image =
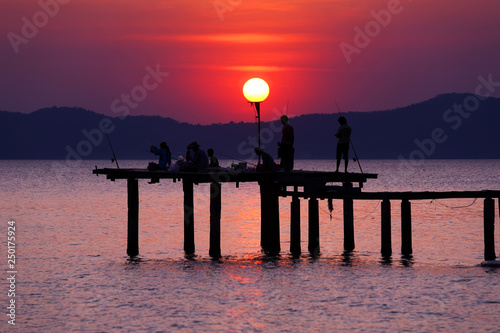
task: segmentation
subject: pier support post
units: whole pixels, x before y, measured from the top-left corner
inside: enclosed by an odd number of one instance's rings
[[[139,230],[138,226],[139,218],[139,202],[138,181],[137,179],[127,178],[128,212],[128,224],[127,247],[127,254],[131,257],[137,256],[139,253]]]
[[[491,198],[485,198],[484,201],[484,259],[487,261],[496,259],[495,249],[494,234],[494,200]]]
[[[297,196],[293,196],[291,202],[290,225],[290,251],[294,257],[300,256],[301,252],[301,241],[300,218],[300,200]]]
[[[354,234],[354,228],[353,203],[353,199],[344,199],[343,202],[344,224],[344,250],[348,252],[353,251],[355,247]]]
[[[407,199],[403,199],[401,203],[401,235],[402,239],[401,240],[401,252],[404,256],[412,254],[412,237],[411,214],[411,202]]]
[[[279,213],[279,206],[278,185],[271,181],[260,182],[261,202],[261,245],[264,251],[265,252],[270,255],[277,255],[280,251],[280,236]]]
[[[382,202],[381,207],[381,251],[382,257],[390,257],[392,254],[392,250],[391,227],[391,204],[389,199],[385,198]]]
[[[210,242],[209,255],[213,258],[218,260],[221,256],[221,248],[220,244],[221,238],[221,184],[216,182],[212,182],[210,186]]]
[[[319,231],[319,207],[317,198],[311,197],[309,200],[308,209],[309,225],[308,232],[309,230],[308,237],[309,235],[308,244],[308,249],[312,257],[318,257],[320,252]]]
[[[194,204],[193,187],[193,183],[192,179],[184,178],[183,181],[184,203],[184,248],[185,254],[189,256],[194,254],[195,250],[194,233]]]

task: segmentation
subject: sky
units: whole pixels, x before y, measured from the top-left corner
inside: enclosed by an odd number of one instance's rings
[[[336,102],[342,111],[371,111],[392,109],[423,101],[442,93],[475,91],[480,76],[500,83],[500,0],[244,0],[28,0],[0,0],[0,32],[3,37],[0,46],[0,110],[29,113],[44,107],[61,106],[80,107],[111,116],[158,115],[193,124],[202,124],[255,121],[255,113],[242,94],[242,87],[249,78],[260,77],[270,85],[270,96],[261,105],[262,121],[274,120],[284,113],[293,116],[305,114],[337,112]],[[500,97],[500,89],[496,86],[491,96]]]

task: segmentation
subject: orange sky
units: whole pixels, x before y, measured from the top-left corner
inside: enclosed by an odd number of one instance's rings
[[[492,74],[493,79],[500,83],[500,21],[497,17],[500,10],[500,2],[493,0],[417,0],[366,1],[362,0],[302,0],[292,1],[230,0],[135,1],[1,0],[2,6],[0,26],[4,39],[0,45],[1,65],[0,110],[30,112],[43,107],[58,106],[79,106],[110,115],[122,115],[126,110],[131,115],[160,115],[191,123],[254,121],[254,115],[241,92],[244,82],[251,77],[262,77],[270,84],[271,93],[262,106],[262,120],[276,119],[288,103],[290,115],[336,112],[335,101],[346,111],[353,110],[366,111],[393,108],[421,101],[445,92],[473,92],[478,83],[477,77]],[[156,70],[157,78],[146,77]],[[500,96],[499,89],[492,94]]]

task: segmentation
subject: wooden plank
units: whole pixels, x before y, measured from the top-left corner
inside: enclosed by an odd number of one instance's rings
[[[351,198],[355,200],[382,200],[386,199],[395,200],[421,200],[444,199],[458,199],[496,197],[500,197],[500,191],[492,190],[485,190],[481,191],[446,191],[442,192],[436,191],[414,192],[335,192],[325,193],[324,198],[342,199]],[[282,193],[282,195],[289,195],[289,193]]]
[[[377,179],[377,174],[346,173],[348,174],[320,171],[301,171],[279,172],[266,172],[247,170],[237,170],[213,169],[195,172],[150,171],[146,169],[114,169],[106,168],[104,169],[94,169],[93,173],[97,175],[106,175],[108,179],[126,179],[130,178],[141,179],[149,179],[153,178],[166,179],[177,179],[192,178],[195,183],[226,182],[253,182],[266,180],[271,181],[277,181],[284,184],[296,185],[302,185],[314,182],[365,182],[369,179]]]

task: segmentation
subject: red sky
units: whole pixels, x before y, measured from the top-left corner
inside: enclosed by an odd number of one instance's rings
[[[0,110],[27,112],[50,106],[78,106],[109,115],[161,115],[181,121],[200,124],[254,121],[254,114],[242,95],[243,83],[253,77],[261,77],[269,83],[270,95],[262,105],[262,120],[276,119],[289,105],[289,115],[336,112],[335,100],[344,111],[368,111],[394,108],[422,101],[446,92],[474,92],[480,75],[500,83],[500,2],[496,0],[286,0],[160,0],[88,0],[84,1],[52,0],[0,0],[1,61],[0,66]],[[500,87],[491,95],[500,97]],[[159,72],[154,80],[150,73]]]

